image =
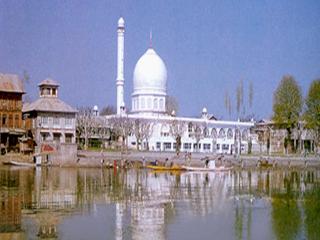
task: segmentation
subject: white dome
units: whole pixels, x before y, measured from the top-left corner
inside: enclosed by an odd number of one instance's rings
[[[134,93],[142,92],[146,92],[159,93],[166,94],[166,90],[167,72],[166,67],[163,61],[155,51],[150,47],[145,53],[138,61],[136,65],[134,70],[133,81],[134,86],[133,87]]]

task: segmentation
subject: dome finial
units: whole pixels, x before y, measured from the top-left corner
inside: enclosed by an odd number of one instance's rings
[[[152,29],[150,30],[149,41],[149,48],[152,48]]]

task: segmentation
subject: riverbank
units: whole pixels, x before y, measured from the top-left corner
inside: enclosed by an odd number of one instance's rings
[[[140,152],[136,151],[120,152],[98,151],[78,151],[77,158],[72,161],[65,161],[62,159],[52,163],[53,166],[68,167],[106,167],[115,165],[119,166],[125,163],[130,163],[130,166],[138,166],[142,165],[143,159],[147,163],[157,160],[161,163],[164,163],[166,158],[167,159],[175,164],[180,165],[186,164],[186,160],[188,160],[188,156],[184,153],[177,155],[176,153],[168,152]],[[224,155],[221,164],[243,168],[250,168],[265,164],[266,162],[271,167],[281,167],[285,168],[304,167],[320,167],[320,157],[312,156],[303,157],[296,155],[282,156],[244,155],[238,156],[228,155]],[[28,156],[19,154],[8,154],[0,156],[0,162],[9,161],[27,162],[31,163],[33,162],[32,155]],[[190,164],[194,166],[203,166],[204,162],[200,160],[206,157],[215,158],[217,155],[202,153],[192,153],[191,156]]]

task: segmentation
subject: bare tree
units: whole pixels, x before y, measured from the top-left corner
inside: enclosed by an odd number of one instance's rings
[[[242,79],[237,87],[236,92],[236,110],[237,108],[238,117],[240,117],[241,106],[242,108],[243,106],[243,82]]]
[[[169,131],[171,136],[175,139],[176,143],[176,153],[178,154],[180,153],[181,145],[181,138],[183,133],[185,132],[186,128],[186,123],[182,121],[178,121],[176,119],[168,121],[169,127]]]
[[[110,105],[107,106],[103,108],[102,109],[100,112],[100,114],[101,116],[110,115],[116,114],[116,108],[114,106]]]
[[[224,100],[225,107],[229,115],[229,119],[231,117],[232,109],[231,99],[229,94],[227,90],[225,93],[225,100],[224,98],[225,102]]]
[[[108,124],[112,130],[115,135],[121,140],[121,146],[122,150],[125,149],[127,150],[128,148],[128,137],[132,132],[133,134],[133,123],[132,119],[128,118],[128,116],[123,116],[119,115],[121,116],[115,116],[108,119]]]
[[[167,95],[166,98],[166,113],[170,115],[174,112],[174,115],[176,115],[179,109],[179,106],[177,100],[173,96]]]
[[[135,135],[137,143],[137,150],[140,150],[140,146],[144,139],[147,143],[147,150],[149,149],[148,144],[149,146],[148,141],[153,132],[153,128],[154,124],[152,121],[144,119],[135,119],[134,122],[134,128],[133,126],[134,131],[133,131]]]
[[[252,80],[251,82],[250,80],[249,87],[249,94],[248,99],[249,107],[251,110],[253,103],[254,92],[253,85]]]
[[[198,153],[199,149],[199,144],[200,140],[204,138],[203,130],[204,128],[203,126],[199,124],[195,124],[194,126],[194,130],[192,136],[195,138],[196,142],[196,150]]]
[[[85,150],[88,148],[89,138],[93,132],[96,123],[95,123],[93,114],[92,113],[92,109],[89,107],[81,107],[78,109],[78,113],[76,115],[76,126],[78,137],[78,139],[83,138],[84,138],[84,146]]]

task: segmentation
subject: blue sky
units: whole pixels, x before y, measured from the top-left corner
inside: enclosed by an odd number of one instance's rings
[[[224,106],[224,97],[227,90],[232,97],[233,112],[231,119],[236,119],[235,102],[236,85],[242,80],[244,85],[246,104],[249,82],[253,82],[254,92],[254,101],[252,109],[247,109],[247,114],[252,112],[259,118],[269,118],[272,113],[272,95],[283,75],[288,74],[294,75],[305,95],[312,80],[320,77],[320,1],[282,1],[278,0],[258,1],[216,1],[212,0],[184,1],[163,0],[159,1],[148,0],[130,1],[46,1],[0,0],[0,72],[22,74],[25,69],[31,77],[26,87],[29,97],[34,101],[38,96],[37,84],[48,76],[61,84],[59,97],[74,107],[99,105],[99,109],[107,105],[116,105],[116,90],[115,86],[117,41],[116,31],[118,18],[123,15],[126,23],[125,42],[125,104],[131,108],[132,79],[134,67],[137,61],[149,46],[149,33],[152,28],[154,48],[164,61],[168,71],[168,94],[174,96],[179,104],[179,116],[197,116],[203,107],[207,107],[208,111],[221,118],[230,119]]]

